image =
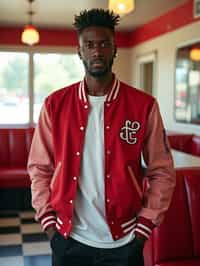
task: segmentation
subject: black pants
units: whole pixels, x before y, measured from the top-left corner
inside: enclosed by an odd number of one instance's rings
[[[141,243],[136,239],[135,239],[130,243],[122,247],[110,249],[98,248],[91,247],[83,244],[71,238],[65,239],[58,233],[56,233],[51,241],[51,247],[53,252],[52,257],[52,265],[55,266],[144,266],[143,253],[143,247]]]

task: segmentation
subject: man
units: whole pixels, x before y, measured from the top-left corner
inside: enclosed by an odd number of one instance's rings
[[[84,80],[55,92],[45,100],[35,132],[29,157],[28,168],[32,183],[32,203],[36,211],[36,219],[40,221],[50,240],[53,254],[53,262],[55,266],[69,265],[106,266],[138,266],[143,265],[143,249],[144,243],[151,233],[153,228],[161,223],[164,214],[169,206],[175,184],[175,180],[172,160],[156,100],[152,97],[119,81],[112,71],[113,61],[116,55],[115,28],[119,21],[119,16],[101,9],[94,9],[81,12],[79,16],[75,16],[75,25],[78,35],[78,53],[85,67],[85,76]],[[141,153],[147,166],[146,176],[149,183],[143,193],[143,179],[141,163]]]

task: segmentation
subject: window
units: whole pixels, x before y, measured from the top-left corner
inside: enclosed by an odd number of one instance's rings
[[[25,124],[29,122],[29,99],[28,94],[29,96],[28,85],[28,70],[29,58],[27,53],[5,52],[0,52],[0,63],[1,61],[0,68],[0,124]]]
[[[47,54],[36,53],[34,56],[34,122],[37,122],[42,103],[44,102],[44,98],[52,92],[66,86],[76,82],[80,80],[83,76],[83,69],[79,59],[77,55],[52,54]]]
[[[82,79],[84,74],[84,70],[79,58],[76,54],[53,53],[25,52],[0,52],[0,125],[21,125],[37,123],[40,110],[46,96],[56,90],[69,85]]]
[[[177,50],[176,62],[175,83],[175,118],[177,122],[180,122],[196,124],[200,124],[200,42],[185,46],[178,49]],[[196,54],[193,56],[193,52]]]

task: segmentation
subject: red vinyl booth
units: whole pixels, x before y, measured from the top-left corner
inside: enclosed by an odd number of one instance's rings
[[[190,134],[172,133],[168,132],[168,137],[170,145],[172,148],[189,154],[197,156],[200,156],[200,136],[194,135],[195,134]]]
[[[34,130],[33,128],[2,128],[0,131],[0,209],[5,208],[15,208],[23,209],[24,205],[31,207],[30,200],[30,179],[26,170],[27,166],[27,160],[30,147]],[[28,202],[26,203],[28,196]]]
[[[193,155],[195,155],[200,156],[200,136],[195,136],[195,134],[192,138],[192,141],[190,149]]]
[[[161,226],[155,229],[151,237],[146,243],[144,252],[145,258],[145,266],[199,266],[200,264],[200,208],[200,167],[196,168],[184,168],[176,170],[177,183],[173,199],[170,207]]]

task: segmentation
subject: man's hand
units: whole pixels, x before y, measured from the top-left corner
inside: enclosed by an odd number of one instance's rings
[[[56,232],[57,231],[55,227],[51,226],[52,227],[48,227],[46,230],[46,233],[48,237],[49,240],[51,240]]]

